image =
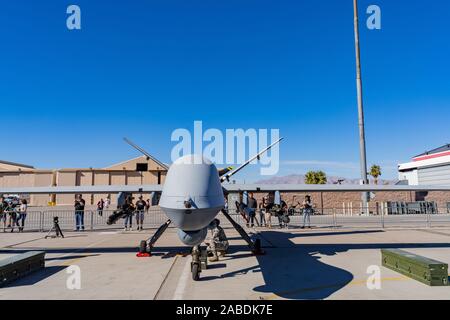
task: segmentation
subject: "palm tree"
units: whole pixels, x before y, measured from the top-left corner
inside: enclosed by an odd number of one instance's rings
[[[316,174],[317,184],[326,184],[327,182],[327,178],[325,172],[321,171],[317,171]]]
[[[371,169],[370,170],[370,174],[374,179],[375,184],[378,184],[378,177],[381,176],[381,167],[377,165],[372,165]]]
[[[308,184],[325,184],[327,183],[327,179],[326,174],[322,171],[310,171],[305,174],[305,183]]]
[[[321,171],[310,171],[305,174],[305,183],[308,184],[326,184],[327,182],[327,178],[325,172]],[[323,194],[324,193],[320,192],[321,209],[322,215],[323,213]]]
[[[308,184],[315,184],[315,172],[313,171],[308,171],[305,175],[305,183]]]

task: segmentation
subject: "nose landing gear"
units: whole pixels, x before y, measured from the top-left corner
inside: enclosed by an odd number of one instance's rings
[[[192,252],[191,253],[192,257],[191,268],[192,278],[195,282],[196,281],[200,280],[200,275],[201,271],[207,269],[207,255],[206,248],[202,248],[198,245],[192,248]]]

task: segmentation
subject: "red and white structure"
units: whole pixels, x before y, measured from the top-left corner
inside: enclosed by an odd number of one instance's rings
[[[450,185],[450,144],[448,144],[443,146],[416,156],[409,163],[399,164],[398,170],[399,172],[399,180],[407,182],[410,185]]]

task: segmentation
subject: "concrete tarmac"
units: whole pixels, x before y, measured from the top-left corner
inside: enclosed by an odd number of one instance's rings
[[[346,229],[315,228],[306,230],[298,229],[247,229],[252,235],[261,237],[266,256],[253,256],[247,249],[245,243],[234,229],[225,228],[231,244],[228,255],[213,263],[209,263],[207,270],[202,271],[200,281],[194,282],[191,277],[189,248],[181,244],[174,228],[170,228],[159,240],[151,258],[136,258],[138,242],[150,236],[156,230],[135,231],[127,232],[115,230],[100,232],[66,232],[66,238],[44,239],[45,233],[0,233],[0,258],[32,250],[46,250],[46,268],[16,281],[0,289],[0,299],[221,299],[266,300],[279,299],[450,299],[450,287],[430,287],[381,266],[381,248],[399,248],[450,264],[450,229],[436,228],[410,230]],[[370,266],[378,266],[381,273],[381,289],[369,290],[366,284],[369,276],[367,272]],[[71,275],[67,272],[72,265],[78,266],[81,274],[81,289],[68,289],[67,282]]]

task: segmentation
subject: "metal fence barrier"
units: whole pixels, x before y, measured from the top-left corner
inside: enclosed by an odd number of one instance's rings
[[[321,211],[316,211],[310,218],[312,227],[331,228],[419,228],[442,227],[450,227],[450,213],[402,214],[387,214],[383,211],[379,214],[356,214],[352,215],[344,214],[342,209],[330,208],[326,208]],[[29,211],[25,221],[25,231],[33,231],[46,232],[52,228],[53,224],[53,218],[58,217],[60,226],[62,230],[74,230],[75,226],[75,215],[74,210],[67,210],[49,209],[51,210]],[[104,210],[101,212],[94,210],[86,210],[84,214],[84,222],[85,230],[103,230],[124,229],[124,219],[120,219],[114,225],[107,225],[108,216],[112,214],[114,210]],[[143,227],[147,229],[156,228],[165,222],[168,218],[159,207],[153,207],[144,213],[144,220]],[[303,216],[301,210],[296,210],[289,216],[290,220],[289,227],[297,228],[303,226]],[[230,210],[230,214],[236,222],[242,225],[246,224],[245,219],[234,210]],[[12,229],[7,228],[8,220],[8,215],[6,219],[0,222],[4,232],[8,232]],[[277,216],[271,216],[271,224],[273,228],[278,227],[279,221]],[[260,211],[257,210],[255,218],[258,222],[255,221],[255,227],[260,227]],[[219,218],[224,226],[230,226],[230,223],[224,217],[219,214]],[[137,226],[136,219],[133,214],[132,223],[133,227]]]

